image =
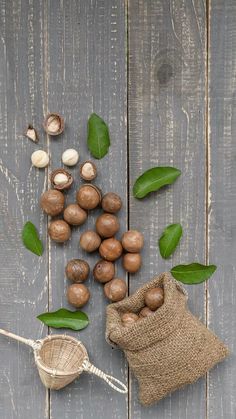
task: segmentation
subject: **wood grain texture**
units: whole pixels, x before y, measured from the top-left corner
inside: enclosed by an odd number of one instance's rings
[[[98,169],[98,176],[95,183],[105,192],[115,190],[122,198],[124,205],[119,217],[121,222],[121,230],[125,231],[127,222],[127,208],[126,201],[127,187],[126,112],[125,17],[124,3],[117,1],[66,1],[48,1],[47,20],[48,43],[47,48],[48,59],[47,74],[47,111],[55,111],[64,115],[66,123],[65,133],[57,139],[49,141],[49,145],[52,158],[52,169],[61,166],[61,154],[66,148],[75,147],[80,153],[80,162],[90,158],[86,143],[88,117],[93,111],[102,116],[109,126],[112,144],[108,155],[103,159],[95,162]],[[51,392],[50,418],[72,418],[77,417],[86,419],[99,417],[110,418],[112,414],[115,418],[127,418],[127,397],[115,392],[104,383],[94,376],[89,376],[85,373],[79,380],[61,392]],[[127,368],[121,351],[114,351],[104,340],[105,324],[105,308],[107,303],[103,294],[103,287],[94,282],[91,274],[87,284],[91,292],[91,299],[84,309],[88,313],[91,323],[87,329],[73,335],[82,340],[88,349],[91,360],[97,367],[112,374],[123,381],[127,382]],[[78,229],[73,229],[72,240],[63,246],[50,242],[50,309],[55,310],[62,306],[68,306],[66,299],[66,289],[69,284],[64,275],[64,270],[68,260],[75,257],[84,258],[90,264],[91,272],[95,263],[99,258],[98,254],[88,255],[79,248],[79,238],[82,231],[94,229],[95,219],[100,211],[92,211],[85,225]],[[79,178],[79,167],[72,169],[75,181],[74,187],[67,195],[67,202],[75,202],[75,192],[82,183]],[[118,262],[117,276],[125,276]]]
[[[179,0],[157,1],[129,0],[129,90],[128,95],[129,113],[130,228],[141,228],[145,236],[145,246],[143,254],[143,266],[139,274],[130,278],[130,289],[131,293],[157,273],[167,270],[178,263],[205,262],[205,146],[205,71],[206,57],[205,8],[203,2]],[[204,418],[206,406],[206,382],[204,378],[195,384],[175,393],[155,406],[148,408],[141,408],[138,399],[138,385],[131,375],[130,418]],[[172,165],[182,170],[182,175],[173,186],[165,189],[142,200],[132,199],[132,186],[137,176],[150,167]],[[183,237],[178,249],[169,261],[163,261],[159,254],[157,242],[165,226],[179,221],[183,227]],[[205,321],[205,294],[204,285],[194,288],[188,287],[189,295],[189,305],[193,313]]]
[[[172,0],[0,0],[0,291],[0,314],[2,327],[26,337],[37,338],[45,336],[48,331],[36,318],[39,313],[69,306],[66,301],[67,281],[63,272],[68,259],[79,257],[86,259],[92,269],[99,255],[88,255],[81,251],[78,244],[81,232],[93,227],[98,211],[93,212],[84,226],[74,230],[69,244],[59,245],[47,240],[46,228],[49,221],[39,209],[38,201],[42,191],[50,187],[49,172],[61,165],[61,154],[66,148],[75,147],[80,153],[80,162],[90,158],[86,145],[87,119],[92,111],[100,114],[109,125],[112,145],[108,155],[97,163],[98,177],[95,183],[105,192],[113,190],[121,195],[124,205],[120,215],[122,233],[129,226],[143,231],[145,236],[142,271],[129,279],[131,293],[157,273],[166,270],[179,263],[206,262],[218,264],[218,270],[208,284],[188,288],[190,309],[228,344],[232,352],[231,357],[195,384],[177,392],[150,408],[142,408],[138,401],[138,387],[133,375],[129,376],[130,395],[126,397],[115,392],[97,378],[84,373],[81,378],[60,392],[47,392],[41,383],[29,348],[0,336],[0,419],[88,419],[92,418],[139,419],[159,418],[164,419],[234,419],[236,410],[235,313],[235,266],[233,262],[235,251],[235,147],[236,124],[235,120],[236,6],[234,1]],[[107,345],[104,340],[106,303],[102,287],[95,283],[91,274],[88,283],[92,297],[85,309],[92,323],[83,332],[71,334],[84,342],[95,365],[127,383],[128,369],[123,354]],[[132,198],[132,187],[135,180],[144,170],[156,165],[172,165],[182,170],[182,175],[175,184],[142,200]],[[165,226],[177,222],[182,223],[184,235],[171,260],[163,261],[159,254],[157,242]],[[27,219],[34,222],[43,238],[45,249],[43,257],[39,258],[28,252],[21,243],[21,230]],[[65,133],[55,138],[47,137],[42,128],[43,116],[50,111],[60,112],[66,119]],[[30,154],[39,147],[50,151],[51,163],[49,171],[37,170],[31,167]],[[22,135],[28,123],[33,123],[39,132],[40,141],[37,147]],[[78,166],[71,170],[75,180],[73,188],[67,194],[67,203],[75,201],[75,192],[80,183]],[[117,276],[124,276],[120,260],[117,265]],[[130,146],[127,151],[127,131]],[[128,93],[126,88],[128,68]]]
[[[21,230],[26,220],[31,220],[38,228],[46,247],[44,218],[38,207],[38,199],[45,182],[45,173],[31,167],[30,155],[38,147],[22,135],[29,122],[33,123],[39,130],[41,148],[45,147],[45,140],[41,125],[43,114],[43,63],[43,42],[42,44],[44,2],[21,1],[0,1],[0,10],[0,141],[1,145],[0,172],[1,192],[0,221],[0,307],[1,327],[30,338],[39,338],[47,332],[35,316],[41,312],[47,310],[48,300],[47,252],[40,258],[27,251],[21,242]],[[32,417],[42,419],[47,413],[47,392],[40,382],[33,358],[32,349],[0,336],[0,367],[1,371],[0,388],[0,417],[4,419],[23,418],[28,419]]]
[[[236,82],[235,78],[236,64],[236,30],[235,26],[236,12],[236,5],[234,1],[224,2],[218,0],[210,2],[209,13],[209,124],[209,204],[208,208],[209,216],[209,262],[214,261],[219,266],[213,280],[209,280],[208,322],[209,328],[213,329],[229,346],[231,353],[230,357],[223,363],[217,366],[209,375],[208,398],[208,415],[209,419],[218,418],[234,418],[236,413],[236,361],[235,357],[236,339],[236,313],[235,309],[236,301],[235,281],[236,277],[235,264],[236,241],[235,236],[236,217],[235,212],[235,201],[236,197],[235,188],[236,179],[235,168],[236,144],[235,140],[236,130]]]

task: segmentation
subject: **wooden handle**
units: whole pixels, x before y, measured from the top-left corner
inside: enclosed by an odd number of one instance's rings
[[[0,329],[0,334],[4,335],[11,338],[23,343],[33,348],[34,349],[38,349],[39,347],[40,341],[35,341],[31,339],[27,339],[10,332],[2,329]]]

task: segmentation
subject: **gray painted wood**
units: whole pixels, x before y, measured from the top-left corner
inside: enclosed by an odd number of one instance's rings
[[[26,337],[39,338],[47,333],[35,316],[47,309],[48,303],[47,250],[45,240],[45,220],[38,207],[38,197],[45,183],[45,173],[31,167],[30,155],[38,147],[22,135],[29,122],[33,123],[39,130],[41,148],[45,148],[45,138],[41,126],[44,110],[44,95],[43,46],[42,42],[44,2],[0,1],[0,10],[0,141],[1,145],[0,170],[1,193],[0,220],[0,307],[1,327]],[[47,392],[40,382],[33,358],[32,350],[24,345],[0,336],[0,417],[4,419],[23,418],[28,419],[33,417],[40,419],[48,416]],[[34,222],[43,238],[45,249],[44,255],[41,259],[26,250],[21,243],[21,230],[27,220]]]
[[[105,192],[113,190],[120,194],[125,205],[119,216],[121,223],[121,231],[126,229],[127,217],[126,195],[127,191],[126,142],[126,84],[125,61],[125,14],[124,5],[119,1],[83,1],[62,1],[58,7],[58,1],[49,1],[47,12],[47,30],[48,34],[47,47],[48,60],[47,75],[47,110],[63,113],[66,121],[65,135],[48,143],[52,157],[52,168],[61,167],[61,152],[69,147],[75,147],[80,153],[80,162],[91,158],[86,146],[87,124],[88,116],[94,111],[103,117],[109,125],[112,145],[108,156],[96,163],[98,170],[98,176],[95,183]],[[77,417],[86,419],[99,417],[110,418],[111,414],[122,419],[127,417],[127,397],[115,392],[96,377],[84,374],[79,380],[61,392],[51,393],[50,413],[52,418],[64,417],[69,418]],[[104,340],[105,324],[105,308],[107,304],[101,286],[93,281],[91,274],[88,283],[91,293],[90,303],[83,309],[89,314],[91,325],[79,334],[72,333],[86,344],[92,361],[96,366],[127,382],[127,368],[121,351],[114,351]],[[79,249],[79,238],[82,231],[94,228],[96,216],[102,211],[95,211],[90,214],[87,223],[79,229],[73,229],[72,240],[63,246],[50,242],[50,309],[55,310],[62,306],[68,306],[65,295],[68,283],[64,275],[65,265],[70,258],[79,257],[87,260],[92,270],[95,263],[99,258],[98,254],[89,255]],[[72,170],[75,180],[74,188],[68,195],[67,202],[75,202],[75,192],[82,183],[79,178],[79,167]],[[125,276],[118,262],[118,276]]]
[[[96,183],[105,192],[113,189],[123,197],[124,207],[120,214],[121,232],[127,228],[128,220],[131,228],[142,228],[145,236],[145,248],[143,252],[143,266],[139,274],[130,277],[130,293],[155,274],[179,264],[195,261],[216,263],[219,269],[207,286],[188,287],[190,309],[228,343],[232,353],[231,357],[212,371],[207,378],[172,395],[151,408],[140,408],[137,384],[131,374],[129,398],[114,392],[95,377],[85,375],[62,391],[48,393],[40,382],[30,349],[0,336],[0,419],[100,418],[133,419],[163,418],[212,419],[235,417],[235,319],[234,214],[235,56],[235,6],[232,0],[225,2],[218,0],[209,4],[209,81],[206,76],[206,16],[204,0],[130,0],[126,2],[102,0],[36,0],[0,0],[0,176],[1,186],[0,225],[0,314],[2,327],[27,337],[37,338],[45,336],[47,331],[35,317],[41,312],[69,306],[66,301],[67,282],[63,269],[71,257],[85,257],[92,268],[99,256],[87,256],[78,246],[80,232],[93,227],[98,210],[92,213],[86,225],[78,230],[74,229],[71,241],[65,245],[56,245],[46,239],[47,220],[37,206],[41,192],[48,187],[50,170],[61,165],[61,153],[68,147],[76,147],[81,154],[80,162],[90,157],[86,147],[86,126],[88,115],[94,110],[109,123],[112,144],[109,155],[97,163],[99,173]],[[127,383],[128,377],[127,365],[122,353],[109,347],[104,340],[106,302],[101,288],[90,276],[88,284],[93,298],[85,308],[91,319],[91,325],[79,334],[71,333],[86,344],[92,362]],[[174,185],[141,201],[135,200],[131,192],[134,179],[146,169],[156,165],[174,165],[184,172]],[[161,259],[157,247],[158,238],[166,224],[181,221],[185,234],[173,258],[166,262]],[[44,240],[45,252],[42,258],[35,257],[22,246],[20,236],[22,225],[29,219],[34,222]],[[65,133],[57,138],[47,138],[42,129],[43,116],[49,111],[61,112],[66,120]],[[51,155],[51,169],[39,171],[31,167],[30,155],[37,148],[48,149]],[[38,146],[23,137],[22,133],[30,121],[39,129],[40,141]],[[71,170],[76,180],[73,188],[67,195],[67,202],[74,202],[76,188],[81,184],[78,167]],[[127,63],[129,72],[128,111],[127,115],[126,67]],[[129,150],[127,150],[127,120],[129,116]],[[119,260],[117,274],[125,276]],[[131,199],[127,199],[127,172]],[[127,9],[129,20],[126,25]]]
[[[217,366],[209,375],[208,396],[208,415],[209,419],[218,418],[234,418],[236,414],[236,366],[235,357],[236,337],[235,333],[236,327],[236,314],[235,307],[236,303],[235,282],[235,253],[236,249],[235,232],[235,185],[236,181],[235,166],[236,145],[235,141],[236,129],[236,102],[235,98],[236,92],[235,72],[236,68],[236,32],[235,28],[236,10],[236,5],[234,1],[223,2],[218,0],[210,4],[209,21],[210,38],[209,53],[209,179],[209,203],[208,207],[209,217],[209,262],[218,264],[218,268],[214,278],[209,282],[208,315],[208,325],[228,344],[232,354],[227,361]]]
[[[206,55],[205,44],[205,10],[203,2],[178,0],[174,1],[151,1],[129,0],[129,124],[130,228],[142,228],[145,236],[145,247],[143,253],[143,266],[139,274],[130,278],[130,291],[132,292],[153,276],[179,263],[189,263],[195,260],[204,263],[205,259],[205,132],[205,62]],[[131,374],[130,418],[204,418],[206,406],[206,382],[204,378],[195,384],[175,393],[155,406],[148,408],[141,408],[137,396],[138,386]],[[182,175],[173,186],[142,200],[135,200],[132,196],[132,186],[137,176],[151,166],[172,165],[182,170]],[[172,222],[181,222],[184,233],[179,247],[170,261],[164,262],[159,255],[157,241],[164,227]],[[192,311],[204,321],[205,299],[204,285],[193,288],[189,287],[189,305]]]

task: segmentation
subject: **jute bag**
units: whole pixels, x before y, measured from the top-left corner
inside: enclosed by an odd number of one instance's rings
[[[108,305],[107,311],[106,339],[113,347],[117,346],[124,350],[128,363],[139,383],[139,394],[140,402],[144,405],[148,405],[161,399],[171,392],[187,384],[194,382],[216,364],[227,356],[228,350],[226,346],[194,316],[186,308],[187,294],[181,284],[174,280],[169,273],[163,273],[156,277],[150,282],[141,287],[136,293],[120,302]],[[164,288],[164,303],[153,315],[140,320],[128,327],[123,326],[120,315],[126,312],[138,313],[144,306],[144,295],[147,290],[159,286]]]

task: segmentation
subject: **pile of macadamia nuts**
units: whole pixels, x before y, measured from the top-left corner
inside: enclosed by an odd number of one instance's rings
[[[164,293],[163,288],[159,287],[156,287],[149,290],[145,293],[144,298],[145,305],[140,311],[138,314],[130,312],[122,313],[121,318],[122,322],[125,327],[128,327],[141,320],[154,314],[155,314],[159,307],[163,304],[164,300]]]
[[[53,217],[63,214],[63,219],[52,219],[49,224],[48,231],[50,238],[56,242],[61,243],[66,242],[71,237],[71,226],[79,226],[85,223],[88,216],[88,212],[96,208],[101,207],[104,212],[97,217],[95,224],[95,229],[86,231],[81,234],[79,243],[81,248],[88,253],[98,251],[101,258],[94,267],[93,272],[94,279],[104,285],[104,295],[112,302],[116,302],[121,300],[126,296],[127,290],[127,286],[124,279],[116,277],[114,262],[123,255],[123,266],[126,271],[130,273],[135,273],[140,269],[142,261],[140,253],[144,243],[143,235],[139,231],[133,230],[125,232],[119,241],[115,236],[121,227],[116,213],[122,208],[122,199],[115,193],[109,192],[102,196],[101,190],[92,183],[85,183],[80,186],[76,193],[76,202],[65,207],[65,197],[62,191],[71,187],[73,179],[70,173],[63,169],[56,169],[51,173],[50,178],[53,189],[51,189],[43,193],[40,200],[41,207],[46,214]],[[75,283],[68,287],[67,293],[67,297],[70,304],[77,308],[84,306],[88,301],[90,297],[90,293],[88,288],[83,283],[88,278],[90,270],[88,263],[81,259],[73,259],[68,262],[65,270],[67,278]],[[82,179],[88,182],[92,180],[96,177],[97,171],[96,167],[92,161],[85,161],[80,168],[80,175]]]

